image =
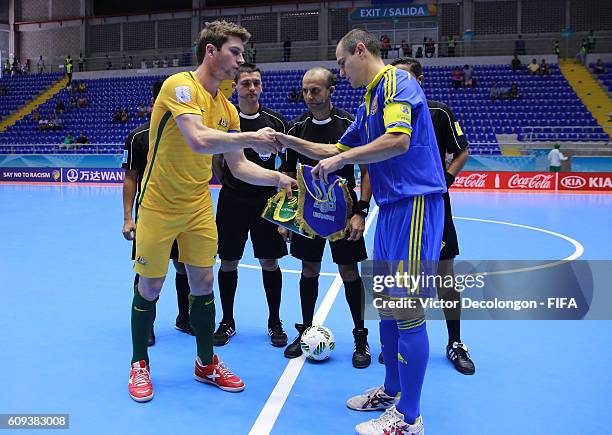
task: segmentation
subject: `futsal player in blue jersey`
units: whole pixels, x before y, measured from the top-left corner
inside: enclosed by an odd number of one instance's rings
[[[373,255],[375,262],[406,260],[408,265],[417,260],[434,263],[438,260],[441,247],[444,223],[444,205],[442,195],[446,190],[445,175],[439,158],[436,139],[425,96],[416,79],[406,72],[384,64],[377,38],[366,30],[354,29],[341,39],[335,51],[341,75],[347,78],[353,88],[366,87],[364,101],[359,108],[355,120],[336,145],[318,144],[277,133],[277,140],[285,146],[320,161],[313,170],[313,175],[326,180],[330,174],[347,164],[368,164],[373,194],[379,208]],[[384,384],[352,398],[347,403],[349,408],[361,411],[386,410],[381,416],[355,426],[358,434],[388,434],[423,435],[424,429],[420,409],[420,396],[429,354],[429,345],[423,310],[418,302],[408,318],[381,309],[380,334],[386,369]]]

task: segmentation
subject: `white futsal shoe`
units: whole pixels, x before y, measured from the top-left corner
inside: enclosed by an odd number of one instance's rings
[[[396,435],[424,435],[424,428],[421,417],[418,417],[416,421],[412,424],[406,423],[402,414],[397,411],[395,405],[394,405],[377,418],[358,424],[355,428],[358,435],[385,435],[389,434]]]
[[[363,394],[352,397],[347,402],[347,407],[354,410],[361,411],[375,411],[386,410],[399,401],[399,394],[395,397],[388,395],[384,390],[384,386],[381,386],[369,389]]]

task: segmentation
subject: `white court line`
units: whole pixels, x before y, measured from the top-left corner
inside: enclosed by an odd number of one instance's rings
[[[574,252],[569,256],[563,259],[541,265],[533,266],[522,268],[507,270],[488,272],[478,273],[481,275],[500,275],[504,274],[525,272],[549,268],[575,260],[582,256],[584,252],[584,248],[582,244],[576,240],[565,235],[555,232],[536,227],[508,222],[499,221],[484,219],[464,217],[452,217],[455,219],[481,222],[492,223],[527,229],[544,233],[558,237],[571,243],[574,247]]]
[[[270,433],[291,390],[305,362],[305,357],[303,356],[296,358],[290,360],[254,424],[250,430],[249,435],[261,435]],[[335,279],[326,293],[324,298],[319,308],[316,312],[313,319],[313,324],[323,324],[329,312],[342,284],[342,280],[339,274],[335,274]],[[363,236],[365,237],[378,211],[377,205],[367,219]]]

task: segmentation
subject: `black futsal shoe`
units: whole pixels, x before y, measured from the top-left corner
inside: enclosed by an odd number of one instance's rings
[[[288,337],[282,326],[282,322],[278,322],[268,326],[268,334],[269,334],[272,346],[278,347],[282,347],[287,345],[288,341]]]
[[[352,363],[355,368],[365,368],[369,366],[371,362],[370,349],[367,340],[368,331],[367,328],[356,328],[353,330],[354,342],[354,352],[352,358]]]
[[[214,346],[223,346],[227,344],[232,336],[236,335],[235,325],[225,322],[221,322],[217,330],[213,336],[213,342]]]
[[[471,375],[475,373],[475,367],[473,362],[470,357],[467,346],[460,342],[455,341],[452,345],[448,345],[446,350],[447,358],[451,361],[454,366],[456,370],[463,374],[467,375]]]
[[[189,318],[185,319],[177,316],[176,320],[175,327],[177,330],[187,334],[194,335],[195,335],[193,330],[190,324]]]
[[[296,339],[289,345],[285,348],[284,352],[284,356],[288,358],[296,358],[302,355],[302,350],[300,344],[301,337],[303,332],[304,332],[305,328],[303,324],[295,324],[295,328],[298,330],[298,335]]]

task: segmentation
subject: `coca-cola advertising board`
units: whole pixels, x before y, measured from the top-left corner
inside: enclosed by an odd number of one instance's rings
[[[612,173],[587,173],[571,172],[563,173],[541,172],[511,172],[477,171],[464,171],[457,177],[451,189],[462,190],[498,190],[524,192],[579,191],[604,192],[612,192]]]

